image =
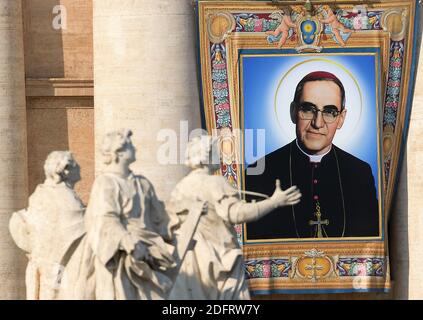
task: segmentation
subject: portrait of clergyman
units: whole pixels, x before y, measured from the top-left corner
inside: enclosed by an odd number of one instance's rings
[[[378,124],[380,98],[377,54],[365,55],[344,54],[340,55],[292,57],[288,56],[265,56],[243,55],[242,60],[244,129],[265,129],[264,140],[244,141],[244,190],[271,196],[276,179],[280,180],[283,190],[296,185],[302,193],[301,202],[295,206],[278,209],[259,221],[247,224],[244,230],[246,241],[309,238],[340,238],[377,237],[381,235],[380,181],[379,122]],[[264,142],[264,147],[253,146]],[[257,150],[265,150],[263,155]]]

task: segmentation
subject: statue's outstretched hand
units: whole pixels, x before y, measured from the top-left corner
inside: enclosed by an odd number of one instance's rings
[[[280,181],[278,178],[276,181],[276,187],[275,191],[271,197],[272,202],[274,203],[275,207],[279,207],[291,205],[294,205],[300,202],[301,194],[297,187],[293,186],[283,191],[281,188]]]

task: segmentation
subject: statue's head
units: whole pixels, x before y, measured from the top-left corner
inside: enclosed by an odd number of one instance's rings
[[[48,156],[45,162],[44,167],[45,176],[47,181],[57,184],[64,182],[68,184],[73,187],[81,178],[80,175],[80,167],[74,159],[72,154],[68,151],[52,151]]]
[[[133,145],[131,139],[132,131],[127,129],[121,129],[107,133],[103,141],[101,148],[101,153],[103,157],[103,164],[109,165],[115,163],[127,164],[128,165],[136,161],[136,150]]]
[[[193,169],[208,167],[212,172],[218,170],[220,167],[220,156],[218,139],[211,137],[213,136],[204,135],[202,136],[193,138],[188,144],[186,149],[185,156],[185,165]]]

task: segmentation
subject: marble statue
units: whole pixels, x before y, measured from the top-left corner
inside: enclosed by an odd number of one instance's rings
[[[166,271],[174,267],[175,262],[172,256],[173,248],[170,244],[172,237],[171,228],[174,224],[167,215],[164,205],[157,197],[151,183],[144,177],[133,173],[129,167],[135,160],[136,151],[131,141],[132,132],[128,130],[117,130],[106,134],[101,150],[105,169],[94,181],[85,216],[86,234],[64,273],[60,298],[65,299],[97,299],[118,300],[163,299],[172,285],[172,280],[166,275]]]
[[[26,288],[28,300],[50,300],[57,299],[62,275],[68,261],[84,232],[84,225],[83,220],[84,208],[83,204],[74,190],[74,184],[80,180],[80,168],[69,151],[55,151],[50,153],[45,162],[44,169],[46,178],[44,182],[36,187],[34,193],[30,196],[28,208],[14,213],[11,218],[9,228],[11,235],[18,247],[25,251],[29,259],[26,271]]]
[[[188,222],[194,230],[191,244],[185,254],[175,283],[168,299],[213,299],[238,300],[250,298],[244,274],[243,257],[234,228],[234,224],[249,222],[259,219],[276,208],[282,206],[293,205],[299,202],[301,195],[296,187],[292,187],[283,192],[280,188],[280,182],[276,181],[276,190],[270,198],[258,202],[248,203],[240,199],[239,192],[228,183],[224,177],[213,174],[220,168],[220,162],[214,163],[211,159],[219,159],[219,153],[216,140],[209,136],[204,136],[196,138],[189,142],[186,152],[186,163],[192,170],[185,178],[180,181],[172,192],[168,208],[170,213],[178,217],[180,226],[175,232],[177,240],[190,233],[188,228],[184,226],[193,214],[190,209],[193,203],[203,203],[204,211],[198,216],[199,222]]]

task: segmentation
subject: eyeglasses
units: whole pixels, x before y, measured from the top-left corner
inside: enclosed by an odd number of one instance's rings
[[[300,119],[306,120],[312,120],[316,118],[319,111],[322,115],[323,119],[326,123],[333,123],[336,119],[341,113],[336,106],[332,105],[325,106],[324,105],[323,110],[319,110],[314,104],[307,102],[303,102],[298,105]]]

